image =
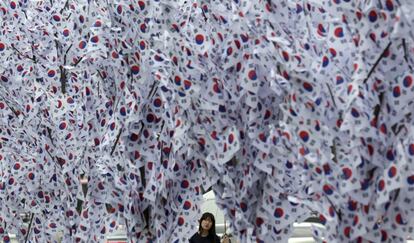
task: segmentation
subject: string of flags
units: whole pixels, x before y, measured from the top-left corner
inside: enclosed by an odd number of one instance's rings
[[[185,242],[196,231],[203,193],[211,188],[235,235],[243,242],[286,242],[291,235],[294,222],[300,222],[316,213],[324,227],[313,228],[316,242],[405,242],[408,237],[413,237],[414,163],[414,87],[413,83],[414,49],[414,3],[408,0],[322,0],[250,0],[216,1],[212,0],[104,1],[87,0],[47,1],[10,0],[0,2],[0,233],[5,242],[10,242],[9,233],[15,234],[20,242],[55,242],[60,237],[63,242],[101,242],[121,225],[125,227],[130,242]]]

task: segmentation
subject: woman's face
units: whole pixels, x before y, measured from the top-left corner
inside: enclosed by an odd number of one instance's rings
[[[206,218],[201,221],[201,225],[203,230],[208,231],[211,229],[213,223],[211,219],[207,217],[208,218]]]

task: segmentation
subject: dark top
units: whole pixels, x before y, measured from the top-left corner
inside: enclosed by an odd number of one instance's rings
[[[197,232],[190,238],[189,243],[220,243],[220,238],[216,235],[213,237],[208,237],[210,236],[204,237],[203,237]]]

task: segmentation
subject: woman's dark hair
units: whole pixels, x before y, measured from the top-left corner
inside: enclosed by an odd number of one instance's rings
[[[199,221],[199,232],[203,231],[202,230],[202,226],[201,222],[206,219],[210,219],[212,223],[212,227],[209,230],[208,238],[214,239],[215,235],[216,237],[215,224],[215,220],[214,215],[208,212],[207,212],[203,214]]]

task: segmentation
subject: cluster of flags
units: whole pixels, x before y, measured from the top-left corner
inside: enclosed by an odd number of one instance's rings
[[[64,242],[101,242],[120,225],[124,225],[130,242],[186,242],[197,229],[203,192],[214,189],[217,203],[223,210],[235,235],[243,242],[286,242],[292,232],[293,222],[299,222],[316,213],[325,228],[314,228],[314,237],[319,242],[402,242],[413,236],[414,164],[414,71],[414,4],[407,0],[381,0],[361,1],[351,0],[297,1],[285,0],[213,1],[209,0],[109,1],[34,1],[13,0],[0,2],[0,232],[5,242],[9,241],[8,233],[15,233],[20,241],[53,242],[60,236]]]

